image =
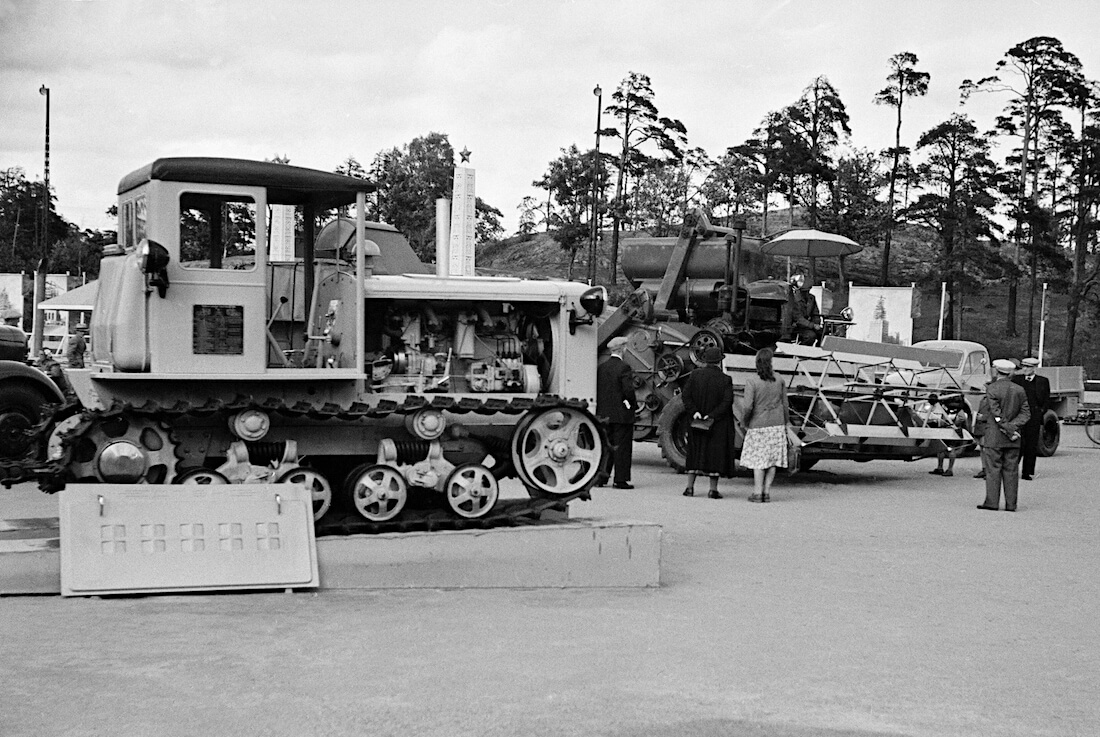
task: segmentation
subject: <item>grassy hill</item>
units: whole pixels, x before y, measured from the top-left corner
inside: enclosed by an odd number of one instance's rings
[[[1028,282],[1021,282],[1016,316],[1017,336],[1007,335],[1007,285],[995,283],[963,295],[961,338],[985,343],[994,358],[1019,357],[1027,353]],[[937,250],[918,229],[896,233],[891,259],[891,282],[896,285],[915,283],[921,293],[921,315],[914,320],[913,340],[935,339],[937,334],[940,286],[936,272]],[[551,236],[542,232],[526,239],[515,237],[477,249],[479,271],[535,278],[566,278],[569,270],[569,256]],[[1060,363],[1067,313],[1067,295],[1048,289],[1048,320],[1045,337],[1045,353],[1049,364]],[[1074,363],[1084,365],[1087,378],[1100,378],[1100,337],[1095,337],[1095,321],[1083,314],[1078,320]],[[868,248],[845,260],[846,279],[857,285],[874,285],[879,282],[881,251],[877,248]],[[836,259],[818,259],[817,278],[836,292],[839,288]],[[610,260],[610,234],[605,234],[598,256],[601,275],[606,276]],[[632,288],[620,274],[618,283],[608,286],[613,303],[621,300]],[[587,271],[586,252],[580,252],[574,265],[572,278],[583,281]],[[1038,350],[1040,294],[1036,294],[1031,350]],[[792,259],[793,266],[809,269],[808,260]],[[777,260],[775,273],[784,273],[786,266]]]

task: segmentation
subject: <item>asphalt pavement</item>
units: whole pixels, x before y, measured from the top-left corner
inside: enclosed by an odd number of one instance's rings
[[[425,590],[193,595],[68,599],[50,596],[0,597],[0,736],[22,735],[602,735],[618,736],[771,735],[778,737],[905,735],[1099,735],[1100,547],[1098,541],[1100,453],[1079,427],[1067,426],[1059,454],[1038,461],[1038,479],[1022,483],[1018,513],[978,511],[984,493],[976,456],[958,460],[953,478],[929,475],[934,459],[913,463],[824,461],[807,473],[778,479],[771,504],[750,504],[751,477],[722,481],[723,500],[681,497],[684,478],[666,469],[654,445],[636,445],[635,490],[596,489],[592,501],[575,505],[573,516],[653,521],[663,525],[662,586],[649,589]],[[0,495],[5,510],[48,511],[52,500],[24,486]]]

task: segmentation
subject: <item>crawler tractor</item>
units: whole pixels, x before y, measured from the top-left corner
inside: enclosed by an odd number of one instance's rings
[[[118,244],[105,249],[91,328],[93,349],[84,369],[66,371],[80,405],[50,430],[46,462],[7,463],[5,484],[34,477],[50,492],[69,482],[192,484],[214,487],[254,483],[300,483],[312,492],[317,522],[362,531],[507,521],[587,494],[598,479],[606,440],[589,407],[595,397],[596,319],[604,308],[604,290],[562,281],[432,274],[393,227],[365,221],[366,196],[375,188],[368,181],[291,166],[229,159],[173,158],[158,160],[121,179]],[[499,481],[518,476],[530,499],[500,500]],[[354,207],[355,217],[332,216]]]

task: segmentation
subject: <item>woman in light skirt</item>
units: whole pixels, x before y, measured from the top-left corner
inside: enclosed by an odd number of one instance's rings
[[[787,468],[787,432],[789,420],[789,409],[785,384],[775,376],[773,369],[773,351],[770,347],[758,350],[755,358],[756,374],[747,379],[742,403],[741,420],[746,430],[740,461],[741,466],[753,469],[754,477],[754,492],[748,499],[754,502],[770,502],[770,490],[777,468]]]

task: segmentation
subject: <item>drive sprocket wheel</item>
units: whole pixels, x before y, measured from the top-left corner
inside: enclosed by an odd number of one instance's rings
[[[68,471],[72,478],[78,482],[138,483],[161,484],[173,479],[177,472],[176,444],[165,424],[149,418],[123,413],[94,420],[85,432],[74,441]]]
[[[522,482],[532,493],[552,496],[570,494],[583,489],[594,481],[600,467],[605,440],[595,419],[587,411],[570,408],[554,408],[531,413],[518,424],[512,438],[512,460]]]

